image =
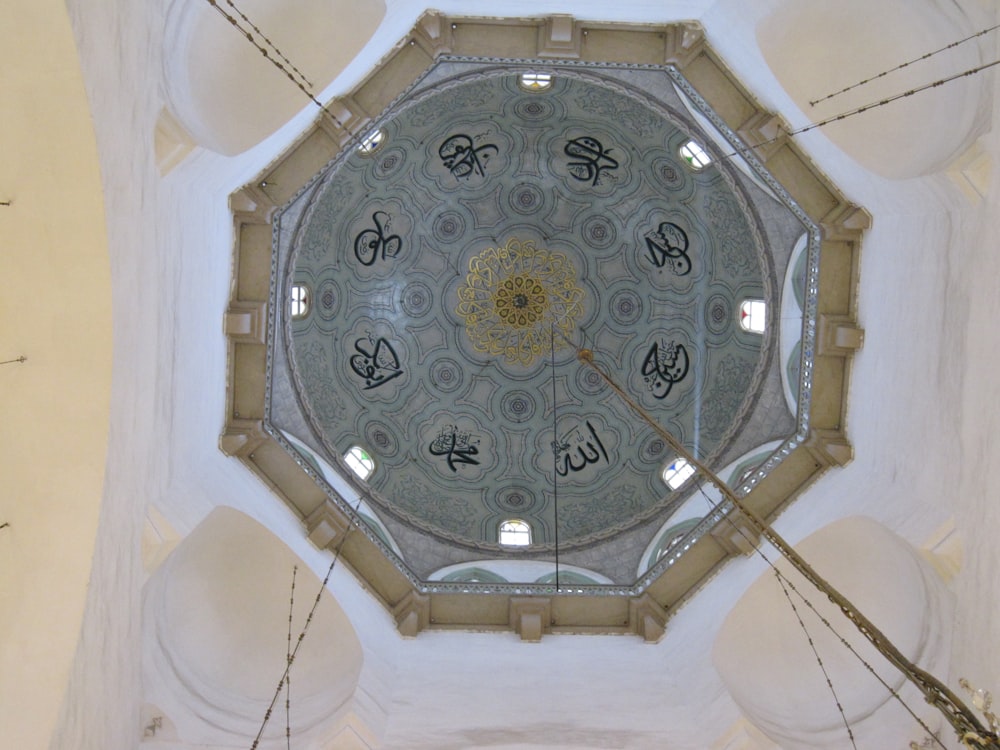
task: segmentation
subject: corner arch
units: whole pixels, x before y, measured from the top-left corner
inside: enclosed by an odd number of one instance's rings
[[[845,0],[834,5],[783,0],[757,27],[757,40],[763,56],[776,78],[810,121],[816,122],[970,69],[985,62],[976,41],[967,43],[814,106],[810,102],[970,35],[981,28],[955,4],[922,0],[886,0],[875,4],[860,0]],[[959,80],[824,127],[821,132],[863,167],[889,179],[905,179],[936,173],[965,150],[989,127],[989,73]]]
[[[217,11],[206,3],[174,0],[168,12],[165,34],[164,85],[172,116],[197,145],[224,155],[234,155],[249,149],[277,130],[309,102],[304,94]],[[239,8],[312,84],[310,89],[316,96],[340,73],[366,43],[386,14],[384,0],[356,3],[346,0],[243,0]],[[241,20],[241,24],[259,41],[262,37]]]
[[[845,747],[846,731],[812,649],[772,572],[767,571],[756,580],[728,614],[719,631],[712,652],[713,663],[746,718],[786,750],[833,750]],[[951,629],[952,595],[926,561],[907,542],[872,519],[858,516],[843,519],[824,527],[796,545],[796,550],[823,576],[850,600],[912,661],[931,673],[947,674]],[[794,593],[790,592],[833,684],[860,747],[890,746],[913,728],[913,719],[898,707],[889,693],[820,621]],[[941,724],[941,716],[926,704],[920,692],[882,658],[833,605],[781,559],[777,567],[893,689],[934,729]]]
[[[297,566],[292,638],[293,647],[322,583],[279,538],[258,522],[232,508],[216,508],[173,552],[147,583],[144,607],[144,671],[148,677],[146,701],[157,704],[171,717],[184,741],[211,744],[235,737],[252,740],[258,730],[285,667],[292,570]],[[312,736],[329,731],[356,691],[363,662],[362,646],[347,616],[325,589],[291,670],[294,726],[301,735]],[[283,722],[275,721],[262,737],[284,738]]]

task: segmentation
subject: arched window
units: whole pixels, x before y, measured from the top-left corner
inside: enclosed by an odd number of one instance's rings
[[[352,446],[344,455],[344,461],[353,472],[362,480],[366,480],[373,472],[375,468],[375,462],[368,452],[359,446]]]
[[[290,301],[290,312],[292,319],[302,319],[308,314],[311,300],[308,287],[304,284],[300,283],[294,283],[291,288]]]
[[[501,545],[514,546],[526,546],[531,544],[531,527],[526,522],[515,519],[511,519],[501,523],[499,527],[499,542]]]
[[[552,78],[551,74],[532,72],[522,73],[519,79],[519,84],[522,89],[533,92],[541,91],[547,89],[551,86]]]
[[[690,165],[692,169],[698,170],[702,169],[711,163],[712,159],[708,154],[697,142],[691,140],[680,147],[679,152],[682,158]]]
[[[755,299],[749,299],[742,302],[740,308],[740,324],[743,329],[749,332],[761,334],[765,331],[766,323],[766,305],[763,300]]]
[[[362,138],[358,146],[358,151],[364,155],[370,155],[376,152],[384,144],[386,135],[384,131],[380,129],[375,129]]]
[[[673,490],[679,489],[696,471],[695,467],[683,458],[677,458],[669,464],[663,471],[661,476],[664,482]]]
[[[479,583],[506,583],[507,579],[498,574],[480,567],[470,567],[449,573],[442,577],[441,581],[456,582]]]
[[[658,561],[672,551],[700,522],[702,518],[694,518],[682,522],[669,528],[662,534],[655,551],[655,559],[651,563]]]

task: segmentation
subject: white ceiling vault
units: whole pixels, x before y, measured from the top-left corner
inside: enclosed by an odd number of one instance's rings
[[[23,748],[249,748],[259,709],[281,674],[251,685],[284,656],[291,565],[301,566],[294,610],[299,623],[332,559],[304,538],[301,521],[264,484],[217,448],[225,417],[226,340],[222,327],[231,285],[233,224],[227,197],[273,162],[316,118],[307,108],[252,146],[229,157],[204,147],[170,107],[166,91],[190,60],[163,35],[168,17],[193,1],[70,3],[68,7],[101,162],[113,298],[114,357],[104,494],[77,500],[99,516],[92,554],[37,562],[40,590],[69,565],[91,569],[83,615],[64,614],[80,632],[75,657],[41,656],[46,686],[0,704],[0,716]],[[909,550],[933,547],[951,575],[941,600],[913,586],[893,616],[908,624],[953,606],[936,653],[951,687],[962,674],[981,686],[1000,688],[999,552],[1000,506],[991,501],[991,475],[998,465],[995,332],[1000,197],[991,165],[999,153],[993,76],[985,73],[800,137],[798,144],[847,197],[872,215],[861,258],[858,317],[866,342],[854,360],[846,425],[855,461],[826,473],[776,519],[775,527],[794,544],[840,519],[867,515]],[[711,660],[721,623],[767,566],[756,557],[737,557],[725,565],[671,619],[658,643],[614,635],[550,635],[531,645],[509,632],[429,631],[404,640],[395,621],[346,567],[333,570],[312,637],[327,638],[326,649],[348,648],[320,663],[338,672],[330,683],[303,667],[302,726],[296,727],[295,667],[292,672],[292,746],[304,748],[465,749],[584,748],[765,750],[776,746],[745,720]],[[735,72],[762,105],[797,128],[817,117],[807,101],[996,23],[993,7],[979,1],[893,0],[803,4],[789,0],[596,3],[537,0],[504,3],[504,16],[565,13],[581,19],[651,23],[697,21],[722,62]],[[319,97],[323,101],[352,89],[427,10],[424,3],[388,0],[384,16]],[[996,58],[998,44],[989,36],[880,80],[872,100]],[[14,622],[14,630],[0,629],[4,696],[33,673],[12,652],[45,643],[46,625]],[[814,662],[788,666],[786,694],[814,695],[816,706],[830,699]],[[899,748],[923,737],[889,706],[877,714]],[[32,513],[47,524],[59,520],[42,497],[24,496],[3,513]],[[435,6],[448,14],[495,15],[496,3],[446,0]],[[284,711],[273,715],[264,747],[284,747]],[[297,50],[293,33],[281,49],[292,59],[316,59],[316,49]],[[60,457],[47,455],[20,471],[58,469]],[[873,593],[889,583],[861,576],[849,584]],[[233,553],[228,557],[202,543],[207,528]],[[246,13],[296,2],[245,2]],[[356,3],[333,3],[349,25]],[[277,572],[258,583],[241,569]],[[234,33],[226,22],[209,15],[219,35]],[[16,73],[36,82],[42,66]],[[332,710],[308,702],[316,697],[338,703]],[[199,570],[219,577],[200,584]],[[47,619],[64,616],[54,603]]]

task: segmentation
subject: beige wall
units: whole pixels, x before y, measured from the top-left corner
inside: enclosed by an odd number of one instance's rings
[[[102,493],[108,428],[112,349],[110,276],[101,184],[93,129],[68,16],[62,0],[16,0],[0,4],[0,100],[3,112],[0,118],[0,201],[11,200],[10,207],[0,207],[0,361],[26,355],[27,363],[0,366],[0,407],[3,441],[0,453],[0,521],[11,525],[0,531],[0,719],[6,748],[45,748],[53,730],[79,634]]]

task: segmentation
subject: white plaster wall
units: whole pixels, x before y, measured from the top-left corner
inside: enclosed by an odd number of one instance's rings
[[[300,525],[253,477],[219,453],[215,444],[222,425],[225,351],[221,325],[229,284],[231,232],[225,197],[279,153],[310,118],[306,113],[237,159],[197,151],[162,180],[154,170],[152,137],[159,101],[161,3],[69,1],[96,130],[105,190],[115,312],[113,403],[104,502],[83,630],[53,748],[125,748],[140,743],[138,663],[141,571],[139,544],[144,504],[153,503],[184,536],[218,504],[232,505],[269,527],[320,576],[330,559],[305,543]],[[967,545],[967,566],[958,576],[953,677],[964,673],[985,686],[1000,687],[997,552],[1000,508],[991,498],[991,471],[997,467],[997,356],[992,329],[1000,300],[993,281],[1000,273],[1000,256],[992,245],[1000,222],[1000,195],[995,179],[984,202],[972,206],[943,175],[891,182],[861,168],[822,133],[809,133],[800,142],[835,183],[876,217],[863,249],[859,313],[867,344],[855,360],[848,426],[857,457],[853,465],[828,473],[777,520],[778,529],[794,543],[819,526],[851,514],[868,514],[918,546],[952,514]],[[758,559],[734,560],[672,618],[663,642],[651,646],[631,637],[546,637],[541,644],[522,644],[511,634],[427,633],[404,643],[387,614],[343,568],[335,570],[330,589],[351,619],[366,655],[361,681],[369,744],[386,748],[663,748],[705,750],[740,717],[710,664],[709,650],[722,616],[763,569]],[[581,17],[660,21],[700,17],[715,48],[766,106],[784,112],[793,125],[807,121],[775,77],[756,43],[755,25],[776,3],[729,0],[670,3],[648,0],[618,3],[518,0],[503,4],[505,15],[571,12]],[[327,93],[349,89],[412,24],[423,7],[415,0],[389,0],[387,17],[369,44],[331,85]],[[497,5],[478,0],[437,2],[447,12],[497,14]],[[992,131],[982,142],[995,158],[1000,146]]]

